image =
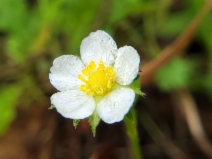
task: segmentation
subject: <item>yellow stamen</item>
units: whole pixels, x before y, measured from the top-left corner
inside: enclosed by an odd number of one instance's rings
[[[113,68],[109,66],[109,67],[106,68],[106,72],[110,73],[110,74],[114,73],[114,72]]]
[[[87,90],[87,87],[85,85],[81,85],[80,88],[80,90],[85,91]]]
[[[113,84],[112,80],[109,80],[107,84],[107,88],[111,89],[110,88],[114,85]]]
[[[78,79],[79,79],[84,82],[86,83],[87,81],[82,75],[78,75]]]
[[[104,61],[100,61],[98,67],[95,66],[97,66],[95,62],[93,61],[91,61],[82,71],[82,75],[78,75],[78,79],[79,79],[85,83],[86,84],[81,85],[79,89],[85,92],[86,94],[96,96],[101,96],[111,91],[112,87],[114,86],[115,80],[115,73],[112,67],[110,66],[106,67],[103,62]],[[85,75],[86,77],[86,78],[84,77]]]
[[[85,91],[87,95],[92,95],[93,93],[91,89],[88,89]]]
[[[83,75],[88,76],[89,74],[89,72],[87,68],[84,68],[82,71]]]

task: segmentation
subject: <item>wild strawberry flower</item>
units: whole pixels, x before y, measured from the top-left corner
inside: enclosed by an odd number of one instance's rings
[[[94,121],[100,118],[107,123],[112,123],[121,121],[128,112],[134,102],[135,94],[134,90],[129,87],[138,74],[139,68],[140,58],[136,50],[130,46],[125,46],[118,49],[116,44],[109,34],[103,31],[100,30],[90,33],[90,35],[83,40],[80,47],[80,52],[81,58],[73,55],[63,55],[55,59],[50,70],[49,78],[51,83],[59,92],[52,95],[51,99],[51,103],[63,117],[77,120],[86,118],[90,116],[94,116]],[[97,121],[96,126],[97,126],[99,121]]]

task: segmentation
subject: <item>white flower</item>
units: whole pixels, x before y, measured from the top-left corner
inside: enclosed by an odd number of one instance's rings
[[[112,123],[121,121],[132,105],[135,97],[135,92],[126,85],[130,85],[137,75],[139,70],[140,57],[135,49],[130,46],[125,46],[118,49],[114,40],[104,31],[99,30],[92,33],[82,41],[80,48],[81,59],[73,55],[64,55],[59,57],[54,60],[53,65],[50,70],[49,78],[51,83],[59,92],[52,95],[51,102],[60,114],[67,118],[76,119],[82,119],[90,117],[95,111],[103,121],[107,123]]]

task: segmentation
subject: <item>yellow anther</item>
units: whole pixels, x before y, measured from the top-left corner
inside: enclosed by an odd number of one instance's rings
[[[109,66],[106,68],[106,72],[110,73],[111,74],[115,73],[114,72],[113,68]]]
[[[93,68],[89,65],[85,68],[89,71],[87,72],[92,72]]]
[[[78,75],[78,79],[79,79],[84,82],[86,83],[87,81],[82,75]]]
[[[91,60],[90,65],[92,68],[92,69],[96,68],[96,64],[93,60],[92,62]]]
[[[87,66],[86,68],[89,73],[90,73],[95,69],[96,65],[94,61],[91,61]]]
[[[103,89],[100,89],[96,91],[97,93],[97,94],[101,95],[105,92],[104,91]]]
[[[93,93],[91,89],[87,89],[85,92],[87,93],[85,94],[92,95]]]
[[[80,90],[85,91],[87,90],[87,87],[85,85],[81,85],[80,88]]]
[[[107,84],[107,88],[111,88],[113,84],[112,80],[109,80]]]
[[[98,70],[102,70],[100,71],[104,70],[105,67],[103,61],[100,61],[99,65]]]
[[[87,68],[84,68],[82,71],[83,75],[88,76],[89,74],[89,70],[88,72]]]

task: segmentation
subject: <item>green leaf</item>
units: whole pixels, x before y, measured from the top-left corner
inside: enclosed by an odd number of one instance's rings
[[[168,19],[167,19],[163,25],[162,24],[159,31],[159,35],[162,36],[166,35],[166,37],[169,36],[167,37],[172,37],[177,35],[181,33],[188,24],[191,18],[191,15],[186,12],[180,12],[182,13],[178,13],[169,15]]]
[[[92,30],[91,27],[97,16],[99,10],[98,9],[102,1],[97,0],[87,1],[68,1],[66,0],[62,6],[61,7],[58,13],[55,15],[54,20],[54,26],[59,28],[58,31],[63,31],[70,39],[71,43],[72,44],[68,46],[68,50],[66,51],[71,52],[77,54],[79,51],[79,47],[82,40],[84,38],[89,35],[90,30]],[[60,25],[64,23],[67,25]]]
[[[96,111],[96,109],[93,114],[91,114],[93,115],[89,117],[89,121],[92,131],[94,137],[96,134],[96,128],[98,125],[100,121],[100,118]]]
[[[16,113],[15,108],[15,103],[18,98],[21,91],[21,88],[19,86],[15,85],[8,87],[6,87],[0,91],[0,113],[1,111],[0,120],[0,135],[4,134],[15,117]]]
[[[174,89],[184,88],[185,87],[189,85],[191,80],[191,76],[193,73],[193,64],[188,61],[189,60],[185,60],[178,58],[175,59],[165,66],[156,74],[156,78],[155,79],[157,84],[162,91],[168,92]]]
[[[132,15],[137,15],[147,13],[154,11],[157,6],[157,4],[153,2],[146,2],[138,0],[116,0],[112,2],[114,3],[113,4],[111,9],[111,13],[109,18],[109,22],[111,23],[115,23],[128,17]]]
[[[12,59],[17,63],[19,63],[23,64],[26,60],[26,59],[30,52],[29,51],[31,44],[34,40],[34,38],[38,36],[37,35],[40,29],[41,21],[40,15],[44,15],[41,12],[40,14],[36,11],[36,7],[35,10],[28,10],[28,8],[27,3],[23,0],[15,1],[17,0],[1,0],[0,11],[1,18],[0,19],[0,30],[8,34],[7,40],[5,44],[6,49],[9,56]]]

